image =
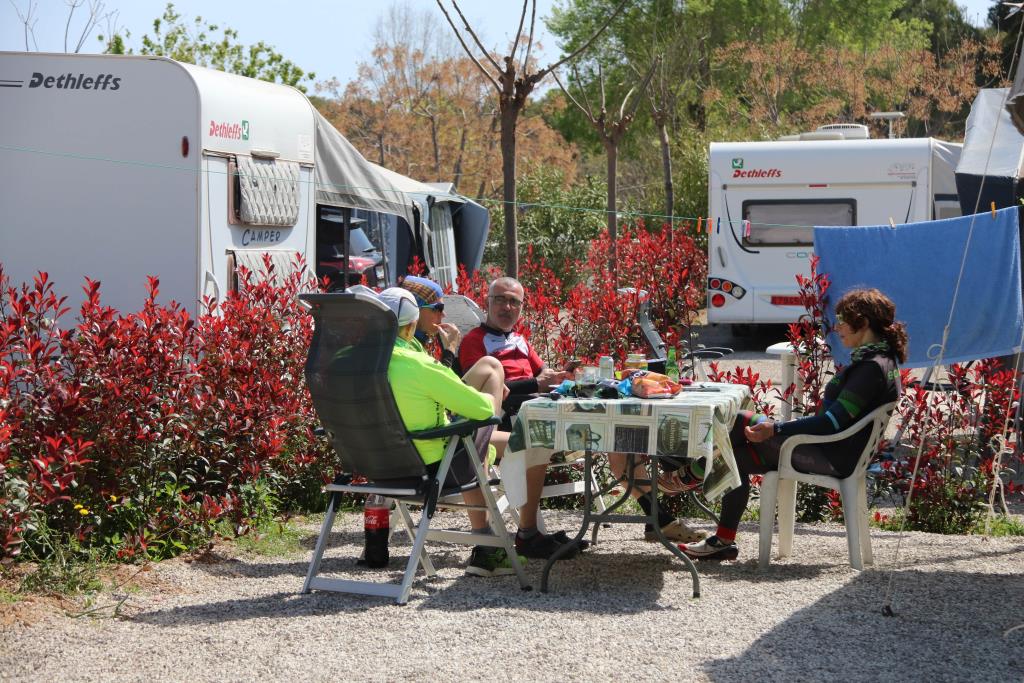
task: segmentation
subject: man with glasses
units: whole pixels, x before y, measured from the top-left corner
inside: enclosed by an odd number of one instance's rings
[[[521,283],[510,277],[502,277],[492,281],[488,293],[486,321],[466,335],[459,350],[459,361],[462,367],[471,367],[482,358],[490,356],[498,360],[504,369],[506,386],[510,392],[501,405],[509,422],[503,424],[502,429],[510,429],[510,417],[516,413],[523,402],[534,397],[540,392],[548,392],[572,375],[568,372],[554,370],[546,366],[524,337],[514,330],[523,311],[525,292]],[[520,511],[520,528],[516,538],[516,549],[519,554],[535,558],[548,558],[562,544],[569,541],[564,531],[549,535],[541,534],[537,528],[537,515],[548,462],[546,456],[543,462],[527,462],[527,501]]]

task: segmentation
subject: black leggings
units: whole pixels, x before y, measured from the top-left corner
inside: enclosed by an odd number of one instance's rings
[[[760,443],[752,443],[747,440],[744,433],[744,427],[749,426],[756,413],[741,410],[730,433],[730,439],[740,476],[740,486],[723,495],[720,519],[720,526],[732,530],[736,530],[748,503],[750,488],[750,476],[777,470],[782,442],[787,437],[775,436],[768,440]],[[794,449],[792,463],[797,471],[834,476],[845,476],[838,471],[820,446],[804,444]]]

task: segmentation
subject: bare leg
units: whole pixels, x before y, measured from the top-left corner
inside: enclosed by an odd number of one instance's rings
[[[486,509],[469,509],[467,512],[473,529],[481,529],[488,526],[488,521]],[[479,488],[465,492],[462,494],[463,500],[466,504],[483,506],[486,503],[483,495]]]
[[[528,468],[526,472],[526,501],[520,509],[520,528],[530,529],[537,526],[537,518],[538,510],[547,470],[546,463]]]
[[[501,406],[505,390],[504,379],[504,371],[499,361],[492,357],[484,356],[463,375],[463,382],[489,396],[492,401],[494,415],[498,416],[502,414]]]
[[[613,475],[620,481],[625,480],[626,458],[626,454],[619,452],[608,453],[609,465]],[[648,480],[649,474],[643,464],[635,464],[633,474],[635,480]],[[635,484],[630,491],[632,497],[637,499],[644,495],[650,491],[650,486]]]

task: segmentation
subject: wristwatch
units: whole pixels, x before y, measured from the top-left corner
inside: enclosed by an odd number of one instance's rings
[[[779,421],[775,421],[773,424],[773,434],[778,436],[781,432],[781,430],[783,423]]]

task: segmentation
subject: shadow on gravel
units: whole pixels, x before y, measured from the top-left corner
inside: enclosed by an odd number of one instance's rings
[[[531,591],[521,591],[514,577],[482,578],[463,575],[462,570],[466,558],[456,553],[448,558],[436,553],[431,556],[441,574],[430,578],[417,577],[407,609],[459,612],[494,607],[563,613],[574,612],[593,614],[629,614],[685,607],[691,598],[690,576],[682,563],[667,555],[644,553],[597,553],[589,551],[579,558],[559,563],[552,571],[549,594],[540,593],[539,587],[543,561],[535,560],[527,566],[527,576],[533,586]],[[295,591],[147,611],[132,617],[132,621],[167,627],[214,624],[253,619],[272,619],[358,612],[375,607],[396,607],[386,599],[364,596],[317,592],[307,595],[299,594],[307,565],[303,562],[252,564],[233,562],[223,563],[225,576],[264,577],[288,573],[296,576]],[[401,574],[397,560],[386,573],[355,568],[351,558],[325,559],[325,573],[345,578],[399,581]],[[678,574],[681,591],[664,596],[665,576],[673,572]]]
[[[889,574],[883,571],[866,571],[813,605],[799,611],[757,639],[742,655],[705,663],[704,670],[711,680],[732,683],[738,680],[1019,680],[1024,652],[1024,629],[1004,633],[1024,621],[1020,600],[1020,563],[1012,564],[1005,575],[946,571],[903,571],[894,578],[894,618],[881,615]]]

